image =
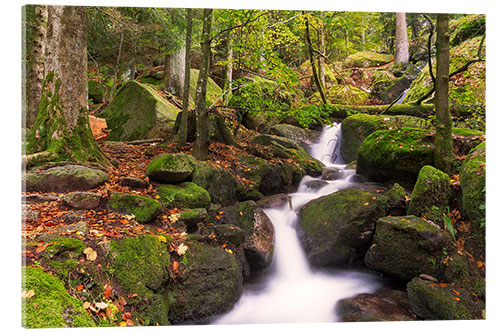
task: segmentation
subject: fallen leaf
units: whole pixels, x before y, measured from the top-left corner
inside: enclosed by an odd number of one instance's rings
[[[83,304],[83,308],[86,310],[90,308],[91,307],[91,303],[87,301],[86,300]]]
[[[165,236],[161,235],[159,235],[158,238],[159,241],[165,243],[167,243],[167,240]]]
[[[457,301],[460,301],[460,298],[456,297],[452,298]]]
[[[178,255],[184,255],[188,249],[188,246],[184,245],[184,243],[181,243],[178,247],[176,252],[177,252]]]
[[[447,287],[447,284],[445,283],[440,283],[439,285],[442,287]]]
[[[104,294],[105,298],[111,298],[112,294],[112,292],[113,288],[109,285],[106,284],[104,287]]]
[[[78,285],[76,289],[79,291],[83,290],[84,286],[82,285]]]
[[[35,294],[34,290],[32,288],[31,290],[25,291],[22,292],[21,296],[22,298],[26,298],[28,299],[34,296]]]
[[[103,302],[99,302],[95,304],[96,308],[100,310],[106,309],[108,306],[108,304]]]
[[[179,264],[177,261],[173,261],[172,266],[173,270],[176,271],[177,271]]]
[[[96,260],[97,256],[97,252],[92,249],[91,247],[87,247],[83,252],[86,256],[87,260],[94,261]]]
[[[460,294],[461,293],[453,289],[452,290],[458,297]]]

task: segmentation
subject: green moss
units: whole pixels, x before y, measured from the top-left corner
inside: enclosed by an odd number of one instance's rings
[[[51,259],[57,256],[67,259],[73,259],[80,255],[86,247],[83,241],[75,238],[64,237],[60,237],[53,242],[48,246],[44,252],[44,257]]]
[[[151,180],[163,183],[179,183],[191,176],[194,170],[196,162],[193,156],[182,153],[176,154],[164,154],[156,156],[148,165],[146,168],[146,173]]]
[[[197,162],[192,177],[192,182],[205,189],[210,195],[212,202],[226,206],[228,206],[237,201],[236,194],[236,190],[238,183],[233,175],[228,171],[222,168],[218,168],[203,162]]]
[[[485,34],[486,24],[486,18],[484,14],[477,14],[475,15],[467,15],[459,18],[450,22],[450,46],[454,47],[460,44],[466,40],[477,36]]]
[[[88,91],[89,99],[91,99],[92,100],[94,104],[98,104],[103,103],[105,98],[109,92],[107,86],[98,81],[94,80],[89,80],[88,83]]]
[[[127,295],[137,294],[137,297],[127,299],[128,304],[134,306],[136,311],[135,315],[143,320],[146,325],[165,325],[169,324],[168,315],[171,296],[165,289],[169,279],[169,275],[167,268],[170,262],[170,258],[166,245],[161,242],[157,236],[150,235],[141,236],[111,241],[110,246],[110,265],[107,269],[107,274],[116,280],[125,291]]]
[[[142,223],[147,223],[157,216],[161,210],[161,204],[154,199],[142,196],[115,192],[111,194],[109,201],[109,205],[111,209],[120,213],[128,214],[132,214],[137,222]]]
[[[360,67],[364,68],[369,67],[377,67],[391,62],[393,58],[392,55],[376,53],[374,52],[357,52],[357,53],[350,55],[345,59],[344,64],[345,67]]]
[[[447,210],[452,195],[450,186],[449,177],[447,174],[431,166],[427,165],[420,170],[417,181],[413,190],[408,210],[408,214],[412,215],[423,216],[434,221],[436,224],[444,226],[443,217]]]
[[[209,106],[217,100],[222,94],[222,90],[213,79],[209,77],[207,81],[206,100],[207,106]],[[196,94],[196,90],[199,73],[199,70],[191,68],[190,71],[190,78],[189,95],[190,99],[189,106],[193,108],[195,106],[194,101]]]
[[[483,136],[484,134],[484,132],[467,128],[459,128],[453,127],[452,130],[452,134],[454,135],[470,137],[479,136]]]
[[[157,189],[158,194],[162,203],[167,207],[172,208],[209,208],[211,200],[209,194],[206,190],[192,182],[185,182],[177,185],[169,185],[159,186]]]
[[[325,93],[328,103],[332,104],[355,105],[362,105],[367,104],[370,98],[370,94],[363,90],[351,85],[333,85],[326,90]],[[316,104],[323,103],[318,92],[314,93],[309,99],[310,103]]]
[[[23,326],[26,328],[47,328],[70,327],[95,327],[95,323],[90,316],[83,308],[83,302],[69,295],[61,281],[38,268],[32,267],[26,267],[23,271],[23,291],[34,290],[34,297],[22,300],[22,312]]]

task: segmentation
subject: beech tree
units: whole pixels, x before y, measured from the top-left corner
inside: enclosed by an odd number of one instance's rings
[[[186,11],[187,17],[186,36],[186,40],[184,50],[185,50],[184,71],[183,96],[182,94],[182,110],[179,129],[178,144],[179,147],[182,147],[186,144],[187,138],[188,106],[189,102],[189,95],[190,73],[190,54],[191,50],[192,18],[192,9],[187,7]]]
[[[436,37],[436,64],[435,91],[436,129],[435,142],[435,151],[434,156],[435,166],[444,172],[450,173],[454,155],[451,129],[452,127],[452,121],[449,106],[448,92],[449,88],[449,14],[437,14]]]
[[[406,17],[406,13],[396,13],[396,27],[395,58],[394,62],[397,66],[397,64],[407,64],[409,60],[409,47],[407,31]]]
[[[93,162],[102,165],[109,165],[109,163],[95,142],[89,125],[88,114],[87,45],[87,8],[76,6],[48,6],[48,11],[45,54],[45,75],[41,92],[41,99],[34,127],[28,139],[27,150],[27,162],[33,164],[40,162],[66,160],[82,163]]]

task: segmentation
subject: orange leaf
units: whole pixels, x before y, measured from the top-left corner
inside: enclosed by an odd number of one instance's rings
[[[104,290],[105,288],[104,292],[104,296],[107,298],[111,298],[112,292],[112,287],[109,285],[105,285]]]
[[[447,284],[445,283],[440,283],[439,285],[442,287],[447,287]]]
[[[129,312],[125,312],[122,317],[123,320],[131,319],[132,317],[131,313]]]
[[[460,292],[457,291],[453,289],[452,291],[458,296],[459,294],[460,296]]]
[[[177,271],[178,269],[179,263],[177,261],[173,261],[172,266],[174,271]]]
[[[452,298],[457,301],[460,301],[460,298],[456,297]]]

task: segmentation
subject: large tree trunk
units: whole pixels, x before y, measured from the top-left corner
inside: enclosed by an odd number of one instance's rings
[[[182,99],[183,98],[182,110],[180,124],[179,128],[178,147],[181,148],[186,144],[187,140],[187,134],[188,112],[189,96],[190,74],[190,59],[191,45],[192,23],[192,9],[187,7],[187,26],[186,31],[185,54],[184,83]]]
[[[436,66],[435,99],[436,121],[435,150],[434,156],[435,166],[444,172],[450,174],[452,163],[454,158],[452,136],[451,129],[452,125],[452,121],[449,109],[449,99],[448,95],[449,83],[449,18],[448,14],[438,14],[437,19],[436,52]]]
[[[404,13],[396,13],[396,38],[395,53],[395,57],[394,64],[407,64],[409,60],[409,46],[407,33],[406,14]]]
[[[92,135],[88,120],[87,53],[87,8],[74,6],[48,6],[48,12],[45,65],[46,73],[43,83],[40,106],[33,131],[28,139],[27,154],[44,152],[47,160],[61,161],[59,160],[75,161],[80,163],[93,162],[108,167],[109,163],[96,144]]]
[[[181,49],[174,53],[170,54],[166,54],[165,61],[165,73],[164,71],[165,78],[166,90],[170,92],[177,97],[181,97],[183,90],[186,64],[185,63],[186,46],[184,45]]]
[[[29,41],[25,39],[25,42],[30,44],[26,49],[27,52],[26,57],[26,76],[27,80],[25,85],[26,89],[24,98],[26,103],[25,115],[25,126],[28,128],[32,128],[35,123],[38,110],[40,103],[42,89],[42,85],[44,77],[44,60],[47,18],[48,14],[47,10],[47,6],[41,5],[35,5],[33,9],[32,35]],[[24,10],[28,10],[27,5]]]
[[[207,82],[209,73],[211,33],[212,15],[212,9],[204,9],[203,18],[203,29],[201,41],[201,57],[200,70],[197,84],[195,100],[195,105],[197,116],[197,136],[193,153],[195,157],[200,160],[204,160],[208,159],[208,151],[210,139],[209,137],[208,114],[206,103],[206,94]]]

